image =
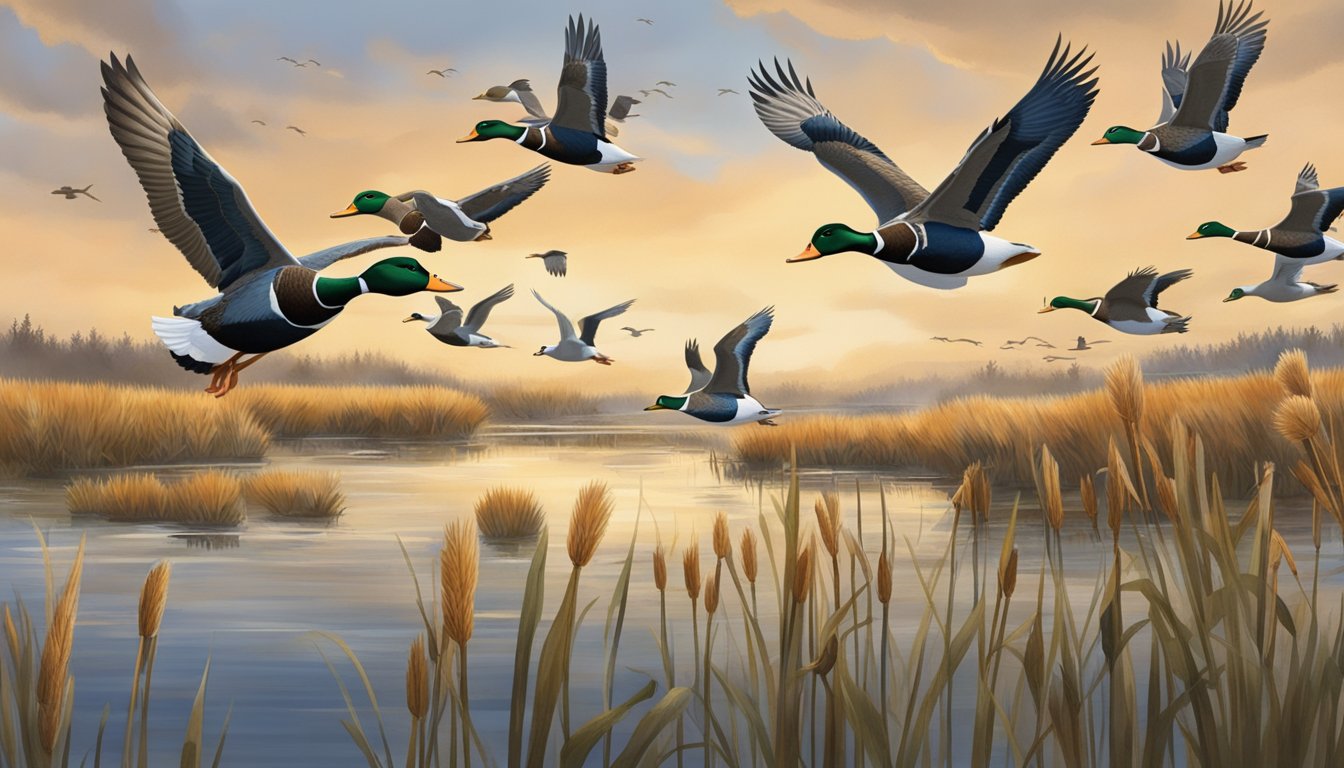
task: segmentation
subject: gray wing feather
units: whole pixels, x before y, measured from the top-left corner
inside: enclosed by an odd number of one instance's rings
[[[212,287],[223,289],[252,272],[297,264],[256,213],[242,188],[195,140],[171,112],[157,99],[129,55],[124,66],[114,54],[100,66],[105,86],[101,88],[109,129],[145,190],[156,225]]]
[[[552,125],[586,132],[604,138],[607,104],[606,67],[603,55],[599,27],[590,19],[586,26],[581,13],[577,22],[571,16],[566,33],[566,49],[558,90],[556,111],[552,119]]]
[[[690,383],[683,394],[699,391],[707,385],[712,377],[711,372],[703,365],[697,340],[688,340],[685,345],[684,355],[686,364],[691,376]]]
[[[1164,124],[1171,120],[1183,99],[1186,88],[1191,55],[1189,51],[1182,52],[1179,40],[1174,45],[1169,41],[1162,57],[1161,76],[1163,83],[1162,108],[1157,124]]]
[[[580,324],[580,340],[591,346],[595,346],[595,335],[601,321],[623,314],[636,300],[632,299],[581,319]]]
[[[513,82],[509,87],[517,93],[521,104],[533,119],[544,121],[549,121],[550,117],[542,105],[539,99],[531,88],[529,80],[521,79]]]
[[[380,249],[407,245],[410,238],[403,236],[383,236],[353,241],[324,249],[298,258],[298,264],[316,271],[320,271],[339,261],[358,256]]]
[[[542,258],[545,269],[552,275],[563,277],[567,274],[567,255],[565,252],[552,250],[545,253]]]
[[[577,337],[572,323],[569,318],[549,303],[534,289],[532,293],[537,300],[554,314],[557,320],[559,331],[561,341]]]
[[[893,162],[874,144],[838,120],[815,96],[810,82],[799,78],[790,60],[787,71],[776,59],[774,75],[760,61],[749,77],[754,108],[760,120],[771,133],[792,146],[812,153],[825,168],[839,177],[864,198],[881,222],[886,222],[904,213],[925,199],[929,193]]]
[[[1228,114],[1236,105],[1246,77],[1258,59],[1265,44],[1267,20],[1261,20],[1262,12],[1252,13],[1252,3],[1244,0],[1233,6],[1230,0],[1220,6],[1214,34],[1188,70],[1187,91],[1171,121],[1171,125],[1223,132],[1228,128]]]
[[[473,305],[467,316],[464,326],[469,332],[478,332],[487,320],[490,313],[494,306],[514,296],[514,285],[509,285]]]
[[[751,356],[758,341],[770,330],[773,320],[773,307],[767,307],[754,314],[723,337],[714,347],[716,364],[712,377],[702,390],[708,393],[749,394],[748,371]]]
[[[498,218],[540,190],[548,181],[551,167],[547,164],[542,164],[520,175],[502,182],[457,201],[462,211],[475,221],[488,223]]]
[[[461,307],[445,297],[435,296],[435,300],[440,310],[440,318],[426,329],[435,336],[447,336],[457,329],[462,326],[462,319],[463,313]]]
[[[1290,210],[1285,219],[1273,228],[1303,232],[1325,233],[1331,225],[1344,211],[1344,187],[1320,190],[1317,173],[1313,164],[1307,164],[1300,173],[1297,180]]]
[[[1270,280],[1290,285],[1299,282],[1305,265],[1303,260],[1277,256]]]

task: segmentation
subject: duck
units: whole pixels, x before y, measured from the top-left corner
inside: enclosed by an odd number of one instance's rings
[[[1263,12],[1254,12],[1252,0],[1220,2],[1214,33],[1192,64],[1178,53],[1164,57],[1162,71],[1164,86],[1163,107],[1157,125],[1143,132],[1120,124],[1108,128],[1093,145],[1131,144],[1172,167],[1183,170],[1217,169],[1224,174],[1246,170],[1246,163],[1237,159],[1246,151],[1261,147],[1267,139],[1267,134],[1243,138],[1227,133],[1230,112],[1237,104],[1247,76],[1261,54],[1266,40],[1268,20],[1261,20]]]
[[[221,398],[238,385],[239,373],[273,351],[293,345],[325,327],[355,298],[370,293],[402,297],[423,291],[450,292],[462,289],[428,271],[417,260],[400,256],[381,260],[354,277],[325,277],[318,273],[336,262],[384,248],[409,244],[406,237],[388,236],[344,243],[296,259],[277,239],[257,213],[241,185],[215,161],[155,95],[130,56],[123,63],[114,55],[101,64],[103,101],[109,129],[146,192],[155,224],[218,295],[173,309],[173,317],[152,317],[153,331],[182,369],[212,376],[206,391]]]
[[[551,118],[532,89],[528,79],[518,79],[506,86],[502,85],[492,86],[471,99],[476,100],[484,100],[494,102],[509,102],[522,104],[528,115],[516,121],[526,125],[542,125],[549,122]],[[611,103],[605,123],[606,135],[612,137],[619,136],[618,123],[622,123],[629,117],[639,117],[630,113],[630,108],[642,102],[627,95],[619,95]]]
[[[1152,266],[1132,271],[1103,296],[1079,300],[1064,296],[1055,297],[1038,312],[1045,313],[1061,309],[1077,309],[1087,313],[1097,320],[1123,333],[1134,335],[1149,335],[1169,333],[1186,333],[1191,318],[1157,308],[1159,295],[1169,287],[1190,277],[1194,273],[1186,268],[1160,275]]]
[[[635,302],[634,298],[596,313],[583,317],[580,321],[580,333],[576,334],[572,321],[565,315],[545,300],[537,291],[532,290],[534,297],[555,315],[560,333],[560,341],[553,345],[543,345],[533,356],[546,356],[565,362],[580,362],[590,360],[603,365],[610,365],[615,361],[600,352],[595,345],[595,336],[600,322],[622,314]]]
[[[773,320],[773,307],[767,307],[755,313],[724,335],[714,347],[715,367],[711,375],[700,360],[698,344],[688,341],[685,348],[686,363],[692,374],[690,388],[680,396],[660,395],[645,411],[668,410],[679,411],[699,420],[718,425],[729,426],[753,422],[767,426],[778,426],[772,419],[784,411],[763,406],[750,392],[748,373],[751,357],[757,344],[770,330]]]
[[[415,190],[394,196],[372,189],[358,193],[344,210],[330,214],[330,218],[342,218],[360,215],[374,215],[392,222],[405,234],[412,235],[412,245],[431,252],[439,250],[441,236],[460,243],[493,239],[489,223],[499,218],[539,191],[549,180],[550,164],[542,164],[522,174],[458,200],[441,198],[422,190]]]
[[[657,329],[652,328],[647,328],[639,329],[627,326],[620,329],[620,330],[628,332],[632,338],[638,338]]]
[[[1251,231],[1237,231],[1217,221],[1204,222],[1186,238],[1191,240],[1209,238],[1228,238],[1276,253],[1276,269],[1306,266],[1344,258],[1344,244],[1326,234],[1335,220],[1344,212],[1344,187],[1321,189],[1316,168],[1309,162],[1300,172],[1297,178],[1288,214],[1280,223],[1270,228]]]
[[[996,120],[976,138],[959,164],[931,194],[870,141],[841,122],[816,97],[809,79],[805,85],[789,61],[787,73],[776,59],[774,76],[760,62],[749,78],[754,109],[766,128],[789,145],[812,153],[823,167],[840,177],[862,196],[878,217],[879,228],[866,233],[837,222],[817,228],[802,253],[786,262],[804,262],[843,252],[860,252],[878,259],[903,278],[924,286],[946,290],[963,287],[970,277],[989,274],[1040,256],[1038,248],[990,235],[1006,209],[1074,133],[1088,113],[1098,92],[1086,48],[1075,54],[1059,39],[1034,87],[1002,118]]]
[[[537,258],[541,259],[544,267],[549,274],[559,277],[564,277],[567,273],[567,252],[552,249],[541,253],[528,254],[525,258]]]
[[[508,347],[479,332],[494,306],[514,296],[514,286],[510,284],[473,305],[463,321],[463,309],[444,296],[434,296],[440,311],[437,316],[426,316],[416,311],[401,322],[406,323],[418,321],[425,322],[427,332],[436,339],[450,346],[483,348],[488,349]]]
[[[1067,349],[1070,351],[1087,351],[1093,349],[1094,345],[1108,343],[1110,343],[1110,340],[1099,340],[1093,339],[1090,343],[1085,337],[1080,335],[1077,338],[1075,346]]]
[[[606,127],[607,98],[606,71],[599,28],[590,18],[586,25],[581,13],[577,22],[571,15],[566,32],[565,56],[559,83],[555,115],[546,123],[514,125],[500,120],[480,121],[459,143],[506,139],[558,162],[586,167],[594,171],[619,175],[636,170],[634,164],[642,159],[608,141]]]
[[[1306,263],[1296,262],[1278,258],[1270,279],[1255,285],[1240,286],[1233,289],[1222,302],[1230,302],[1253,296],[1275,303],[1284,303],[1296,301],[1319,295],[1334,293],[1338,290],[1338,284],[1320,284],[1299,279]]]

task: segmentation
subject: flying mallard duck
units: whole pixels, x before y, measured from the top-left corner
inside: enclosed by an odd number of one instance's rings
[[[595,346],[595,335],[601,321],[622,314],[634,303],[633,299],[584,317],[580,321],[580,333],[576,334],[573,324],[567,317],[533,290],[533,296],[556,316],[561,340],[555,345],[543,345],[533,356],[547,356],[566,362],[579,362],[590,360],[605,365],[611,365],[613,360],[597,350]]]
[[[692,376],[690,388],[681,396],[660,395],[645,411],[666,409],[680,411],[700,420],[726,426],[750,422],[776,426],[771,419],[783,411],[765,407],[751,395],[747,375],[751,357],[756,345],[769,331],[773,320],[773,307],[768,307],[754,314],[721,338],[714,348],[716,364],[711,376],[700,360],[698,345],[688,341],[685,352],[686,362]]]
[[[542,259],[544,267],[548,273],[554,276],[564,277],[567,273],[567,252],[556,250],[549,250],[543,253],[538,253],[530,254],[524,258],[537,258]]]
[[[463,309],[448,299],[440,296],[434,297],[441,313],[436,316],[426,316],[419,313],[413,313],[402,321],[405,323],[419,321],[427,322],[426,331],[440,341],[451,346],[489,348],[508,347],[479,332],[494,306],[512,297],[515,288],[511,284],[473,305],[463,322]]]
[[[1206,222],[1198,227],[1187,239],[1226,237],[1276,253],[1278,262],[1304,266],[1344,258],[1344,244],[1326,235],[1332,224],[1344,211],[1344,187],[1321,190],[1315,166],[1309,163],[1302,169],[1297,179],[1289,213],[1280,223],[1271,228],[1252,231],[1236,231],[1217,221]]]
[[[977,137],[956,169],[930,194],[888,158],[878,147],[842,123],[816,99],[810,83],[801,82],[790,61],[787,74],[776,60],[777,79],[761,64],[749,79],[756,113],[768,129],[790,145],[813,153],[821,164],[856,189],[878,216],[880,226],[875,232],[859,232],[843,224],[827,224],[817,229],[803,253],[788,262],[806,261],[845,251],[855,251],[875,256],[904,278],[926,286],[949,290],[965,285],[968,277],[986,274],[1038,257],[1036,248],[989,235],[1012,200],[1029,184],[1063,143],[1072,136],[1088,112],[1097,93],[1085,49],[1074,55],[1058,41],[1035,86],[1002,118],[995,121]]]
[[[549,179],[550,165],[543,164],[527,172],[456,201],[437,197],[423,190],[405,192],[394,197],[376,190],[361,191],[346,209],[332,214],[331,219],[366,214],[375,215],[397,224],[403,234],[416,235],[411,244],[429,251],[437,251],[440,245],[438,235],[459,242],[492,239],[488,223],[502,216],[542,188]],[[429,237],[419,235],[422,224],[428,231]]]
[[[504,138],[559,162],[583,166],[595,171],[619,174],[635,170],[633,163],[640,159],[608,141],[606,129],[607,94],[606,90],[606,65],[603,57],[599,28],[590,20],[586,26],[581,14],[577,23],[570,17],[566,35],[566,50],[559,83],[555,116],[542,125],[513,125],[496,119],[479,122],[459,143]]]
[[[1255,285],[1241,286],[1233,289],[1223,301],[1228,302],[1238,300],[1250,296],[1256,296],[1275,303],[1284,303],[1336,292],[1338,288],[1338,284],[1321,284],[1300,280],[1305,263],[1300,261],[1289,261],[1281,257],[1276,260],[1274,269],[1270,279]]]
[[[1151,266],[1132,272],[1107,292],[1105,296],[1079,300],[1063,296],[1055,297],[1039,313],[1069,308],[1086,312],[1094,318],[1121,332],[1134,335],[1149,335],[1165,333],[1186,333],[1190,318],[1157,308],[1159,295],[1166,289],[1192,275],[1192,270],[1184,269],[1160,275]]]
[[[1243,0],[1234,6],[1229,1],[1225,4],[1221,2],[1213,36],[1190,66],[1187,58],[1169,50],[1163,61],[1164,101],[1158,125],[1143,132],[1121,125],[1111,127],[1093,144],[1132,144],[1172,166],[1183,170],[1201,170],[1216,168],[1223,173],[1245,170],[1245,162],[1235,162],[1245,150],[1261,147],[1268,134],[1243,139],[1227,133],[1229,112],[1235,107],[1249,72],[1258,59],[1264,46],[1268,20],[1260,21],[1261,13],[1252,14],[1252,1]]]
[[[492,86],[472,99],[496,102],[510,102],[522,104],[528,115],[518,120],[521,124],[531,126],[542,126],[550,122],[551,118],[532,89],[528,79],[518,79],[506,86],[502,85]],[[628,113],[632,106],[642,102],[625,95],[620,95],[611,103],[605,123],[606,135],[615,137],[620,133],[617,123],[622,122],[628,117],[638,117]]]
[[[317,273],[334,262],[382,248],[407,244],[405,237],[385,237],[351,242],[296,259],[278,241],[258,215],[241,187],[194,139],[182,124],[160,103],[128,55],[124,66],[114,55],[100,67],[105,86],[101,89],[110,130],[146,191],[155,223],[209,284],[221,291],[216,297],[175,308],[173,318],[152,317],[153,330],[181,367],[196,373],[213,374],[208,391],[221,397],[237,385],[238,373],[269,353],[307,338],[335,318],[349,301],[367,292],[401,296],[423,291],[449,292],[462,289],[431,274],[412,258],[390,258],[378,262],[356,277],[322,278]]]

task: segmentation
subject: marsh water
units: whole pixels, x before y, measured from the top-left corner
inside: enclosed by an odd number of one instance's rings
[[[726,447],[723,431],[637,426],[614,417],[602,424],[493,425],[468,443],[447,445],[311,439],[274,447],[269,466],[337,471],[348,500],[347,512],[331,523],[295,522],[252,510],[247,524],[225,531],[150,524],[113,524],[66,514],[61,479],[0,483],[0,578],[41,622],[45,578],[35,525],[47,535],[58,582],[62,580],[81,536],[87,537],[83,586],[71,665],[76,694],[73,760],[91,748],[103,706],[110,703],[113,715],[104,747],[104,759],[116,759],[136,648],[136,606],[141,580],[154,561],[169,559],[174,568],[154,674],[150,765],[174,763],[203,666],[211,662],[206,712],[207,748],[212,750],[227,708],[232,707],[225,765],[360,765],[364,761],[341,726],[346,706],[325,655],[350,689],[365,729],[378,745],[376,721],[350,661],[320,632],[338,635],[355,651],[373,681],[397,763],[405,748],[404,668],[408,644],[422,626],[412,579],[397,539],[405,546],[427,596],[444,524],[472,514],[473,501],[488,488],[506,484],[531,488],[544,505],[550,528],[546,609],[537,648],[570,570],[564,534],[576,491],[591,479],[610,484],[617,508],[598,554],[583,574],[579,606],[596,601],[579,633],[572,665],[573,716],[579,724],[601,709],[602,637],[608,602],[633,535],[635,559],[615,686],[617,702],[662,672],[656,642],[658,602],[651,575],[651,552],[658,540],[677,549],[697,538],[705,573],[712,565],[709,532],[714,512],[726,511],[734,537],[763,513],[774,522],[774,502],[788,490],[784,472],[750,474],[728,471],[713,457]],[[532,547],[482,545],[471,667],[472,710],[476,726],[497,759],[503,759],[518,610]],[[801,478],[805,518],[818,492],[836,490],[851,530],[861,499],[866,549],[880,549],[879,487],[884,493],[895,536],[926,564],[940,558],[951,530],[948,478],[864,471],[806,471]],[[1080,514],[1066,524],[1065,552],[1072,599],[1087,604],[1109,555]],[[909,640],[925,604],[908,553],[897,550],[892,617],[898,644]],[[680,671],[689,672],[691,647],[689,610],[676,555],[669,559],[669,612]],[[1033,584],[1042,559],[1042,528],[1031,494],[1025,492],[1017,536],[1024,583]],[[1310,579],[1310,517],[1290,501],[1279,506],[1280,528]],[[1016,491],[996,490],[988,547],[996,552]],[[725,643],[741,636],[736,594],[724,593]],[[1344,589],[1339,569],[1322,567],[1326,590]],[[1322,564],[1342,561],[1337,536],[1322,552]],[[762,586],[761,613],[771,622],[773,590]],[[974,688],[955,705],[970,714]],[[158,468],[168,476],[190,468]]]

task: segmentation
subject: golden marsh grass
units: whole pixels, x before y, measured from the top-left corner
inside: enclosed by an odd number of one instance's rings
[[[518,487],[501,486],[489,489],[476,500],[474,507],[474,516],[482,537],[491,542],[511,541],[535,538],[540,532],[545,522],[544,512],[534,492]]]
[[[118,522],[164,522],[216,526],[236,526],[246,519],[241,482],[232,474],[215,471],[201,471],[166,483],[149,473],[132,473],[103,478],[78,478],[66,486],[66,505],[71,514],[93,514]]]
[[[257,421],[277,437],[292,438],[315,436],[353,436],[383,438],[460,439],[470,436],[489,417],[489,408],[480,397],[444,387],[326,387],[279,385],[261,385],[242,388],[230,394],[229,399],[238,398],[238,405],[251,413]]]
[[[345,510],[346,498],[340,487],[340,477],[336,473],[312,471],[266,470],[242,477],[242,491],[248,502],[262,507],[272,514],[283,517],[326,519],[338,517]]]

